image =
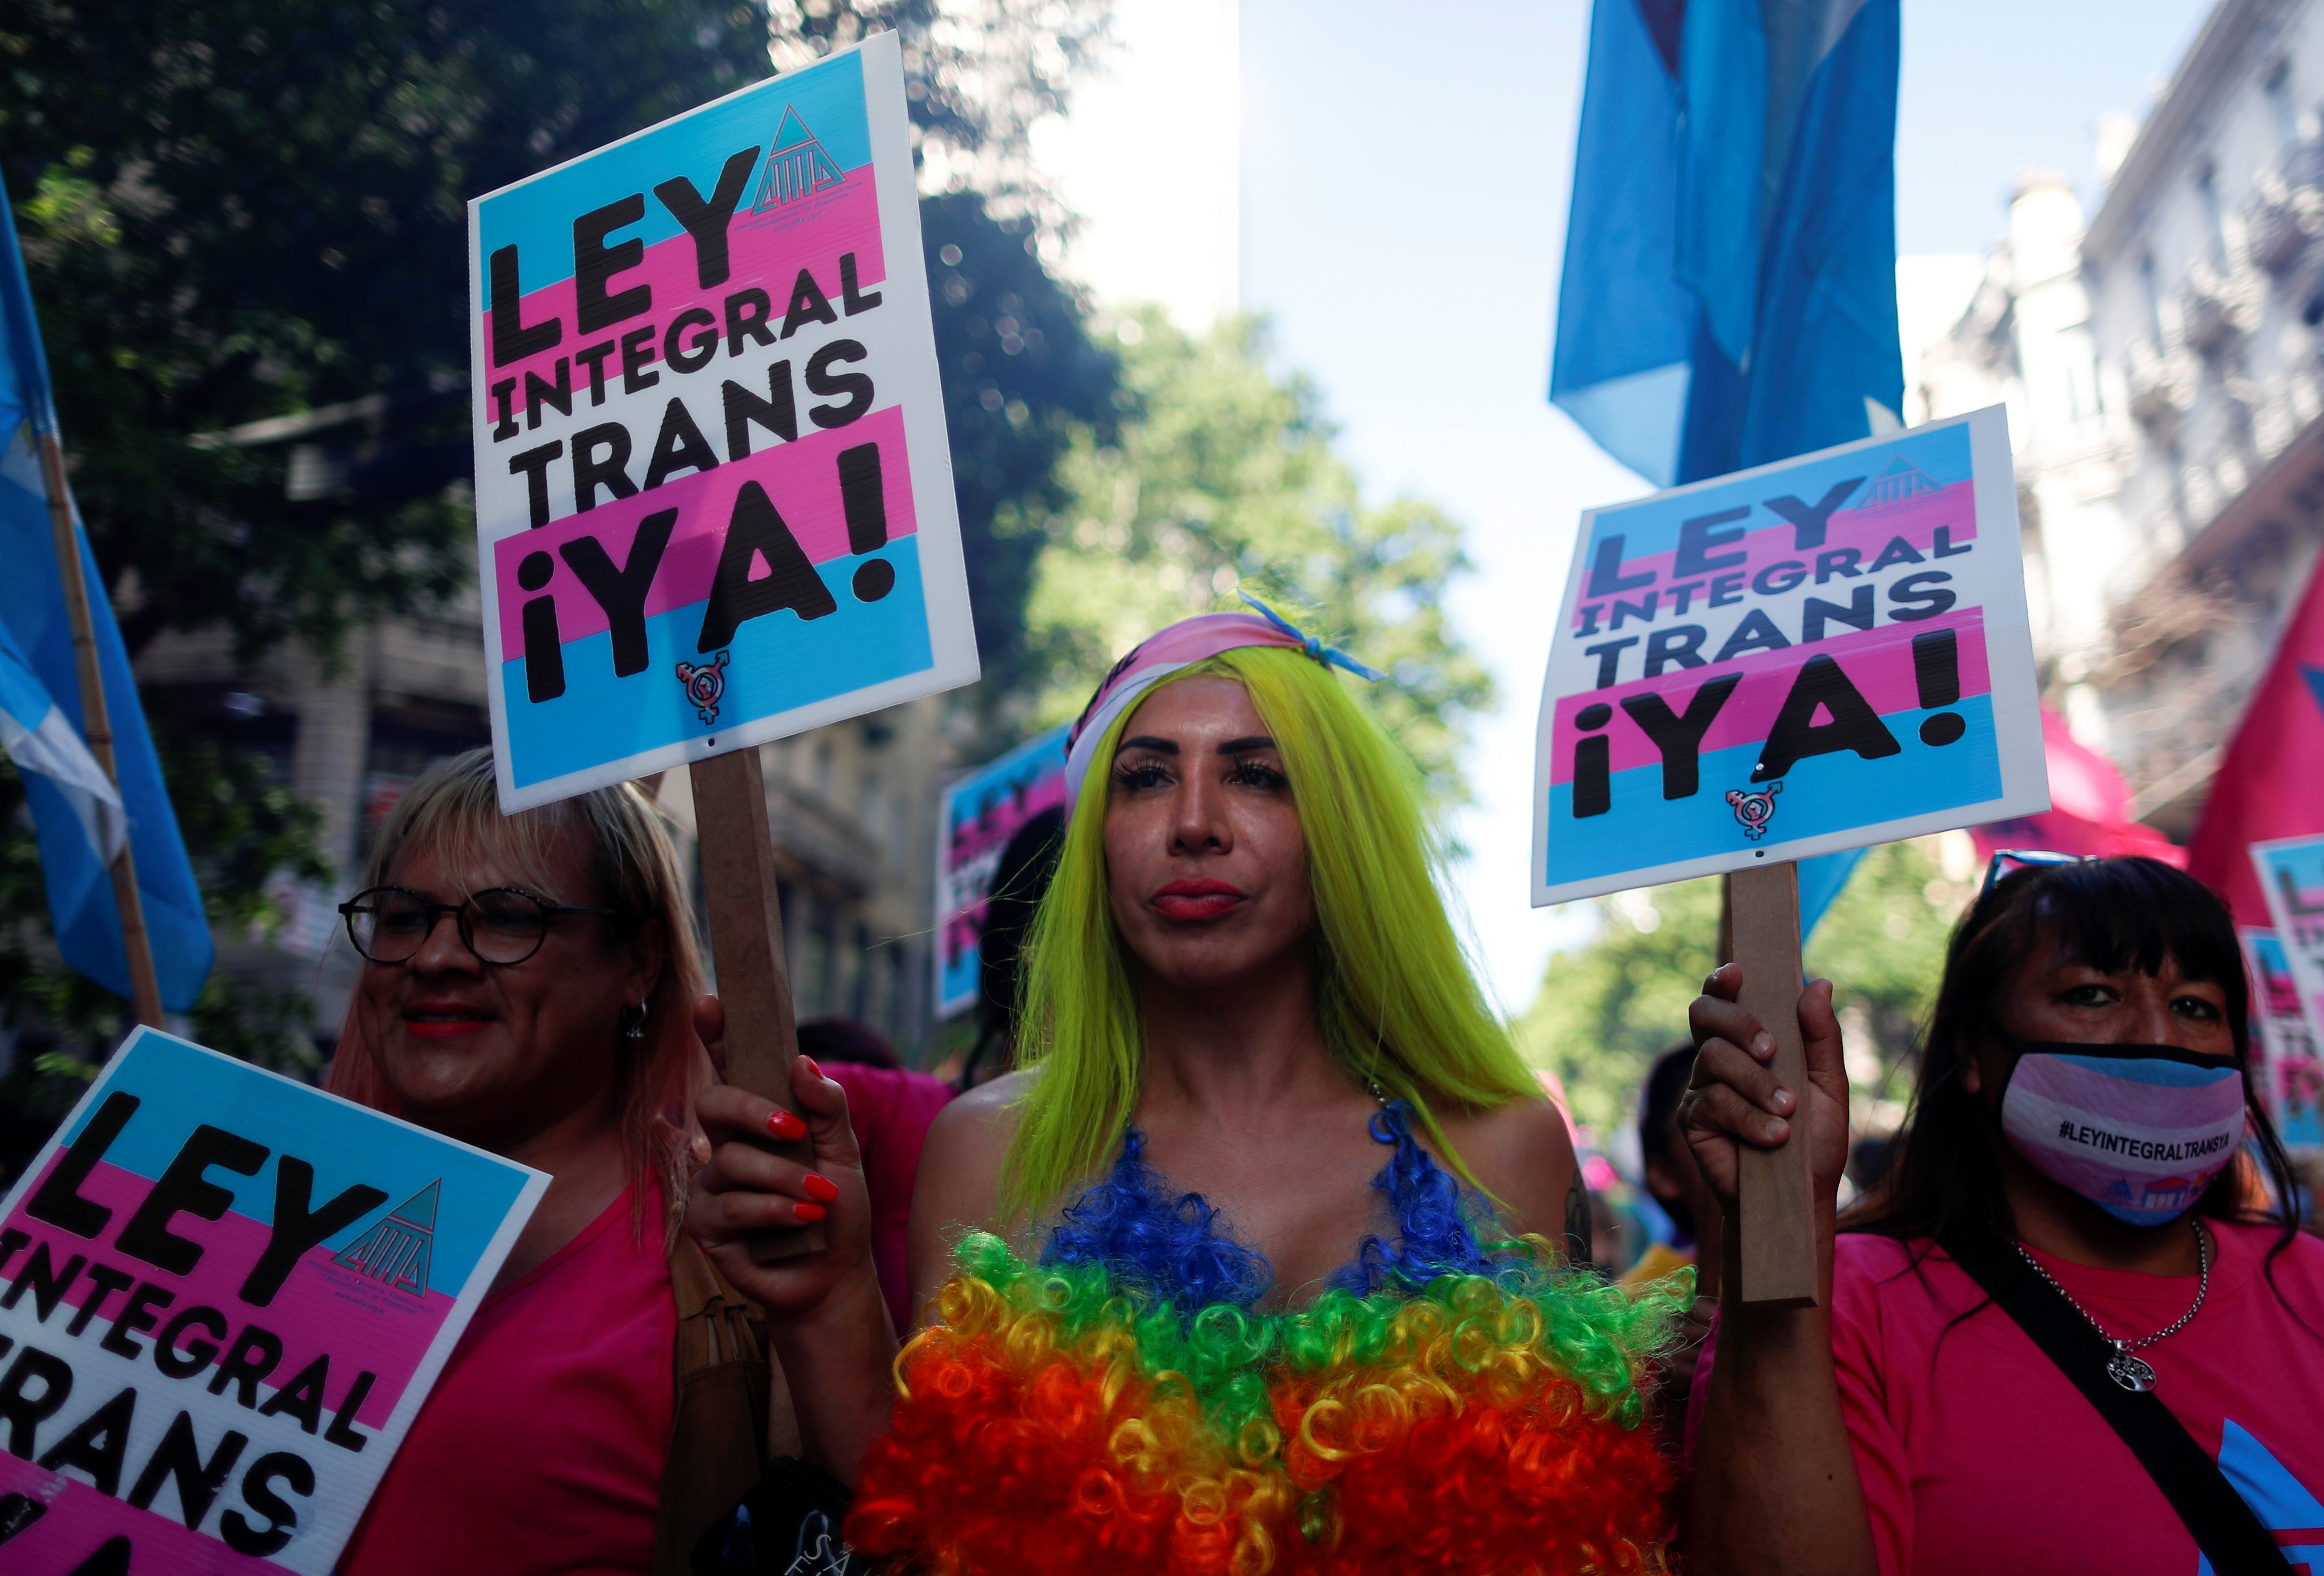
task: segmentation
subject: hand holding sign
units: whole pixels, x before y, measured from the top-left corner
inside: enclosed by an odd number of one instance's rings
[[[2048,798],[2006,419],[1998,408],[1688,486],[1584,515],[1548,667],[1537,733],[1532,886],[1536,905],[1729,871],[1731,926],[1753,1012],[1776,1034],[1775,1075],[1795,1089],[1807,1074],[1793,1019],[1801,968],[1794,860],[2047,809]],[[1817,1291],[1805,1239],[1809,1175],[1805,1144],[1744,1155],[1741,1280],[1747,1301],[1813,1300]]]
[[[972,681],[978,677],[924,266],[899,39],[885,32],[805,69],[769,79],[471,204],[477,514],[499,800],[511,812],[683,764],[691,768],[731,1079],[769,1099],[788,1102],[795,1037],[758,744]],[[823,1232],[813,1224],[754,1245],[762,1258],[820,1248]]]

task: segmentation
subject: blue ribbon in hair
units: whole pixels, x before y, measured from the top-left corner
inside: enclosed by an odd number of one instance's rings
[[[1241,600],[1260,613],[1276,628],[1296,641],[1309,658],[1327,666],[1335,666],[1370,682],[1379,682],[1386,677],[1382,672],[1360,663],[1337,649],[1325,646],[1319,638],[1305,634],[1268,605],[1245,593],[1240,593]]]

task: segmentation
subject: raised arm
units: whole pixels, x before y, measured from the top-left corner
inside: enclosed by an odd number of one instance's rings
[[[1725,1266],[1714,1367],[1683,1503],[1681,1540],[1687,1571],[1728,1576],[1872,1576],[1877,1567],[1861,1488],[1843,1418],[1832,1351],[1831,1311],[1837,1185],[1846,1160],[1848,1086],[1829,981],[1809,983],[1797,1008],[1806,1049],[1808,1090],[1782,1089],[1767,1066],[1775,1045],[1758,1019],[1738,1004],[1742,971],[1731,963],[1713,972],[1689,1013],[1698,1054],[1694,1076],[1681,1108],[1680,1128],[1722,1211]],[[1803,1309],[1748,1306],[1741,1302],[1737,1195],[1740,1146],[1774,1147],[1803,1118],[1811,1153],[1821,1286],[1821,1305]]]

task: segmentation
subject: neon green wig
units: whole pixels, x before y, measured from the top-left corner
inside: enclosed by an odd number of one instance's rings
[[[1444,1139],[1435,1109],[1494,1107],[1542,1093],[1478,986],[1435,884],[1440,860],[1421,805],[1418,772],[1408,757],[1326,667],[1293,650],[1255,646],[1233,649],[1185,667],[1153,687],[1198,677],[1231,677],[1243,684],[1280,751],[1302,824],[1316,911],[1317,1009],[1327,1048],[1341,1066],[1412,1104],[1437,1149],[1475,1184]],[[1034,920],[1025,977],[1019,1064],[1037,1069],[1003,1164],[999,1199],[1006,1220],[1042,1211],[1114,1154],[1130,1121],[1144,1078],[1146,1050],[1127,949],[1111,916],[1103,843],[1105,775],[1134,706],[1107,728],[1066,834],[1056,877]]]

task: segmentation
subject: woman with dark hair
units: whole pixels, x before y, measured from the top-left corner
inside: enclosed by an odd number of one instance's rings
[[[1681,1124],[1732,1230],[1740,1146],[1779,1144],[1799,1121],[1811,1155],[1823,1282],[1820,1306],[1745,1305],[1729,1280],[1710,1362],[1684,1520],[1691,1570],[1722,1572],[2163,1572],[2272,1571],[2324,1556],[2324,1246],[2296,1231],[2292,1176],[2249,1079],[2247,984],[2227,908],[2192,878],[2152,860],[2004,854],[1954,934],[1895,1164],[1868,1200],[1836,1221],[1835,1190],[1847,1154],[1847,1082],[1829,982],[1810,983],[1797,1009],[1808,1051],[1807,1088],[1782,1088],[1767,1067],[1773,1038],[1737,1001],[1740,972],[1730,964],[1713,973],[1690,1015],[1701,1053]]]

